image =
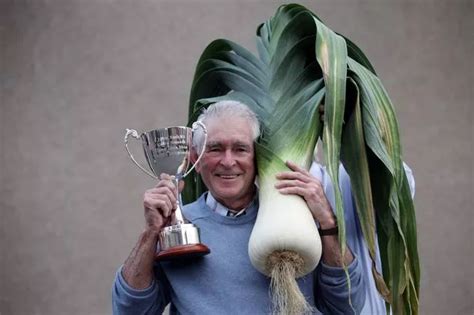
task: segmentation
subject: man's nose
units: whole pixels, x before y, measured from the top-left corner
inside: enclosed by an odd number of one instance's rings
[[[221,160],[221,164],[224,166],[229,167],[233,166],[235,163],[235,159],[231,150],[225,150],[224,154]]]

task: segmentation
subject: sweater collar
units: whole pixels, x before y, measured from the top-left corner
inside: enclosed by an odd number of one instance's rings
[[[240,211],[231,210],[220,203],[214,197],[211,192],[208,192],[206,199],[206,205],[213,211],[221,215],[222,216],[232,217],[236,218],[251,213],[256,210],[257,207],[255,207],[257,200],[257,193],[255,196],[253,200],[245,207],[239,210]]]

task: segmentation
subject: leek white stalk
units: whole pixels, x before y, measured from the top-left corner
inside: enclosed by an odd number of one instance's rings
[[[312,309],[299,289],[296,279],[313,271],[316,267],[321,257],[322,246],[315,222],[305,201],[302,197],[295,195],[283,195],[275,187],[277,173],[288,170],[283,161],[265,146],[257,144],[257,161],[259,172],[259,209],[256,221],[250,237],[248,250],[250,259],[255,268],[271,278],[271,291],[273,310],[276,314],[303,314],[310,313]],[[305,152],[300,152],[295,144],[288,146],[285,152],[280,153],[281,156],[297,161],[307,167],[310,161],[312,149]],[[282,142],[286,138],[279,138]],[[314,143],[310,138],[309,143]]]
[[[260,178],[259,183],[259,207],[257,219],[249,241],[249,254],[251,261],[255,268],[264,274],[271,276],[272,270],[270,269],[269,258],[273,252],[284,251],[292,251],[298,254],[303,261],[302,265],[297,267],[295,277],[300,277],[307,274],[315,269],[321,257],[321,241],[313,218],[305,202],[301,197],[293,195],[283,195],[274,188],[275,180],[270,176],[265,178]]]
[[[315,224],[305,201],[300,197],[292,195],[282,195],[273,187],[276,181],[269,177],[260,179],[259,201],[260,205],[257,220],[254,226],[249,242],[249,256],[254,267],[271,278],[271,291],[273,310],[276,314],[305,314],[311,312],[311,308],[302,294],[295,279],[307,274],[316,268],[321,256],[321,241]]]

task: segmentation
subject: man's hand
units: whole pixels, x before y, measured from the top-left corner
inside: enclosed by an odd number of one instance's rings
[[[329,229],[337,226],[337,222],[330,205],[326,197],[322,186],[319,180],[314,177],[307,171],[292,162],[288,161],[285,164],[293,171],[279,173],[277,176],[278,181],[275,187],[283,194],[293,194],[298,195],[304,198],[315,220],[319,222],[321,229]],[[324,263],[330,266],[335,266],[340,267],[344,265],[348,265],[353,261],[354,257],[350,249],[346,250],[343,258],[341,255],[341,250],[337,235],[328,235],[321,238],[323,247],[322,254],[322,259]]]
[[[173,223],[175,219],[174,212],[177,206],[177,189],[172,179],[172,177],[166,174],[160,174],[160,180],[155,187],[146,191],[144,195],[144,203],[145,217],[147,228],[158,232],[165,226]]]
[[[153,188],[146,191],[144,195],[144,212],[146,224],[146,228],[142,233],[136,245],[125,262],[122,269],[122,275],[127,284],[133,288],[142,290],[150,286],[154,278],[153,266],[157,245],[159,232],[164,226],[174,223],[175,218],[174,211],[176,210],[177,190],[171,176],[165,174],[161,174],[159,183]],[[180,188],[184,187],[180,183]]]
[[[304,198],[315,220],[318,221],[322,229],[328,229],[336,226],[336,220],[330,205],[326,197],[322,186],[319,180],[314,177],[307,171],[292,162],[288,161],[285,163],[292,171],[279,173],[276,177],[279,180],[275,186],[281,194],[293,194],[298,195]]]

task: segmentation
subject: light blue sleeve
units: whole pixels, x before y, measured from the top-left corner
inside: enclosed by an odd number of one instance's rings
[[[382,315],[386,314],[385,302],[377,290],[372,274],[372,261],[369,254],[368,248],[363,237],[352,193],[349,177],[342,164],[339,169],[339,177],[340,187],[343,199],[344,211],[346,227],[347,244],[359,261],[362,270],[363,282],[365,294],[365,301],[360,314],[365,315],[379,314]],[[324,167],[314,162],[310,169],[311,174],[320,180],[324,188],[326,196],[334,210],[335,204],[334,192],[332,182]],[[415,190],[415,183],[412,170],[404,163],[405,174],[406,173],[412,196],[414,198]],[[379,250],[377,240],[376,241],[376,268],[381,274],[381,263]]]
[[[334,314],[359,314],[364,306],[366,298],[367,292],[366,276],[363,263],[358,257],[359,253],[353,249],[354,244],[350,241],[358,236],[354,235],[356,222],[351,208],[351,204],[346,205],[348,198],[351,202],[350,190],[348,196],[343,189],[343,203],[344,201],[347,242],[348,246],[353,253],[355,258],[353,262],[348,266],[348,270],[351,283],[350,300],[351,304],[349,304],[349,292],[347,284],[346,274],[342,268],[330,267],[320,263],[320,271],[317,275],[316,288],[316,295],[324,296],[324,300],[316,301],[318,309],[323,313]],[[331,205],[333,210],[335,207],[335,200],[333,186],[328,174],[324,168],[314,162],[309,172],[320,181],[324,189],[326,197]],[[345,183],[345,178],[340,177],[340,181]]]
[[[362,274],[362,269],[359,261],[355,255],[353,262],[348,266],[348,270],[351,286],[350,291],[348,287],[346,275],[343,269],[339,267],[331,267],[321,262],[316,273],[315,289],[316,305],[319,311],[324,314],[338,314],[342,315],[349,314],[359,314],[364,305],[366,291]]]
[[[164,290],[159,290],[159,286],[155,280],[148,288],[141,290],[134,289],[127,284],[122,275],[122,267],[117,271],[112,290],[112,307],[114,315],[122,315],[131,314],[129,315],[161,314],[168,303],[168,299],[165,294]]]

